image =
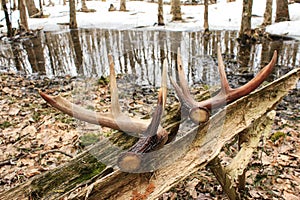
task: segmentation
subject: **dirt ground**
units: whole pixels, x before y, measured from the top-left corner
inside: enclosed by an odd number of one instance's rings
[[[70,97],[80,88],[84,88],[87,84],[83,84],[78,78],[64,77],[52,79],[21,76],[13,73],[1,73],[0,79],[0,192],[7,190],[39,174],[63,164],[82,151],[85,146],[91,143],[91,136],[97,138],[99,133],[109,129],[90,126],[87,126],[48,106],[38,93],[39,90],[45,90],[50,94],[55,95],[59,93],[78,104],[84,103],[80,99]],[[278,199],[295,200],[300,198],[300,104],[300,90],[295,89],[278,105],[276,118],[270,136],[266,142],[261,142],[248,167],[244,199]],[[208,169],[193,174],[166,193],[162,195],[160,199],[227,199],[221,187]],[[105,111],[109,108],[110,99],[106,79],[102,78],[90,82],[88,90],[81,91],[81,96],[86,96],[84,104],[91,101],[90,108]],[[151,111],[151,98],[145,103],[138,98],[146,98],[141,94],[135,94],[135,98],[126,103],[132,107],[132,115],[148,116]],[[237,151],[237,147],[229,143],[224,148],[220,156],[224,166]]]

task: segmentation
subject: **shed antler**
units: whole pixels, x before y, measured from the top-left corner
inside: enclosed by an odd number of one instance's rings
[[[161,147],[168,141],[168,132],[160,126],[161,117],[166,103],[167,87],[167,60],[164,61],[162,73],[162,84],[158,96],[157,106],[152,117],[152,121],[133,118],[130,118],[121,112],[118,97],[118,92],[113,59],[109,54],[110,72],[110,81],[111,103],[111,113],[102,113],[96,112],[83,108],[68,101],[60,96],[51,96],[40,91],[40,94],[48,103],[62,112],[80,120],[114,129],[133,134],[140,137],[137,143],[126,152],[121,154],[117,162],[118,165],[122,171],[133,172],[141,167],[142,158],[142,154],[152,151]]]
[[[121,112],[120,109],[118,94],[118,90],[116,82],[114,63],[111,55],[109,55],[110,71],[110,82],[111,104],[111,113],[101,113],[89,110],[77,105],[72,103],[60,96],[51,96],[47,94],[40,91],[40,95],[51,105],[57,109],[77,119],[94,124],[112,128],[112,129],[119,130],[130,133],[138,135],[146,130],[148,125],[151,122],[148,120],[143,120],[135,118],[130,118]]]
[[[217,108],[221,106],[232,102],[248,94],[257,88],[268,76],[271,72],[275,65],[277,58],[277,51],[275,51],[271,60],[269,64],[262,69],[255,77],[246,84],[238,88],[233,89],[229,86],[228,81],[226,75],[225,68],[219,46],[217,51],[218,57],[218,67],[220,75],[221,83],[221,87],[220,91],[217,95],[210,98],[206,100],[200,102],[196,102],[191,95],[189,91],[188,86],[183,69],[180,52],[178,48],[177,58],[178,70],[179,85],[171,77],[171,82],[175,89],[177,95],[184,109],[187,109],[189,113],[189,118],[197,124],[202,123],[208,121],[209,117],[209,111],[213,108],[211,107]]]

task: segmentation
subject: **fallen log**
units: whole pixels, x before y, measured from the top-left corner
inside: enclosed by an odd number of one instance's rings
[[[162,160],[170,160],[171,164],[152,173],[136,174],[132,174],[121,172],[117,170],[105,177],[98,180],[75,196],[69,199],[83,199],[87,196],[91,199],[131,199],[137,194],[144,194],[147,189],[152,188],[151,193],[147,195],[147,199],[155,199],[168,190],[177,183],[189,175],[203,168],[218,155],[225,143],[241,132],[251,127],[252,123],[264,122],[269,120],[268,113],[274,109],[281,100],[295,85],[299,79],[300,75],[300,67],[290,72],[284,76],[256,91],[245,97],[240,99],[233,103],[227,106],[211,118],[203,127],[195,128],[185,135],[188,137],[195,136],[191,145],[184,149],[176,149],[177,151],[160,158]],[[184,155],[172,163],[174,154]],[[181,140],[187,139],[184,136]],[[184,154],[181,153],[186,150]]]
[[[218,155],[225,143],[241,132],[251,128],[253,123],[257,123],[269,120],[268,114],[295,85],[300,77],[300,68],[294,70],[277,80],[246,96],[232,103],[214,115],[208,122],[201,126],[194,128],[180,138],[164,146],[160,152],[154,151],[147,162],[159,169],[154,172],[142,173],[128,173],[119,171],[115,165],[117,156],[112,156],[120,153],[117,148],[108,141],[101,141],[66,164],[39,176],[34,177],[27,182],[0,194],[0,199],[58,199],[62,198],[67,199],[106,199],[128,199],[133,198],[137,195],[142,194],[146,195],[148,199],[153,199],[157,197],[168,190],[182,179],[206,166]],[[120,137],[125,145],[124,138],[120,133]],[[134,139],[127,142],[133,145]],[[112,163],[108,166],[103,163]]]

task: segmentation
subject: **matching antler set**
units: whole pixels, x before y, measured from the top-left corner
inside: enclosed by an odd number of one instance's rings
[[[109,114],[96,112],[83,108],[68,101],[60,96],[51,96],[40,91],[40,95],[51,105],[64,113],[80,120],[133,134],[139,138],[138,142],[127,151],[121,154],[118,159],[117,163],[121,171],[134,172],[140,168],[142,160],[143,154],[162,148],[166,143],[170,142],[170,133],[169,128],[164,128],[160,126],[163,111],[166,103],[167,89],[167,61],[165,60],[163,64],[162,77],[162,83],[159,91],[157,104],[151,121],[127,117],[120,110],[114,65],[113,58],[109,54],[110,72],[111,111]],[[230,88],[226,75],[220,49],[218,47],[218,66],[221,82],[221,90],[217,95],[200,102],[194,100],[189,90],[187,81],[184,73],[179,49],[177,56],[178,77],[179,81],[178,83],[170,76],[171,82],[180,101],[182,113],[188,113],[190,119],[197,124],[208,122],[212,107],[216,108],[234,101],[248,94],[257,88],[266,78],[271,72],[275,65],[277,58],[277,52],[275,51],[272,59],[269,64],[262,69],[253,79],[246,84],[236,89]]]

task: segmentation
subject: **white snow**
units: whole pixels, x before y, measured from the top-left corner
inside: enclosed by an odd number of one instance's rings
[[[115,0],[107,0],[106,2],[100,1],[86,1],[88,8],[94,9],[98,12],[92,13],[87,13],[77,12],[77,22],[79,28],[96,28],[119,29],[128,29],[141,28],[155,30],[190,31],[203,30],[203,19],[204,5],[182,5],[181,10],[183,14],[184,22],[171,22],[170,5],[163,5],[165,26],[153,26],[157,21],[157,3],[152,3],[144,1],[127,1],[126,5],[129,12],[122,12],[116,11],[112,12],[108,12],[108,8],[112,3],[118,10],[120,2]],[[209,5],[209,26],[211,30],[239,30],[240,26],[242,11],[242,0],[236,0],[236,2],[227,3],[226,0],[219,0],[217,4]],[[68,4],[63,7],[61,0],[52,0],[55,4],[55,6],[44,7],[44,13],[50,16],[42,19],[34,18],[29,18],[29,25],[31,29],[42,28],[46,31],[55,31],[69,28],[66,26],[58,25],[58,23],[68,23],[69,19],[69,8]],[[295,37],[300,38],[300,3],[289,4],[289,9],[291,21],[275,23],[267,27],[267,31],[272,33],[289,35]],[[252,28],[259,27],[263,21],[263,16],[265,8],[266,0],[254,0],[253,7],[253,14],[256,17],[252,17]],[[14,11],[12,16],[13,26],[17,28],[17,22],[19,14],[18,11]],[[3,10],[0,15],[1,24],[5,26],[0,31],[6,31]],[[275,18],[276,4],[276,0],[273,0],[273,23]],[[77,9],[81,8],[81,4],[77,4]]]

